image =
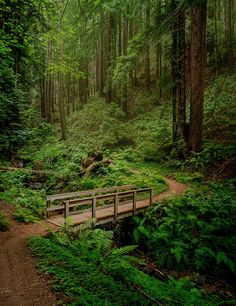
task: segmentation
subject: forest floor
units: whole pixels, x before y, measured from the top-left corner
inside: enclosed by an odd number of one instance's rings
[[[1,211],[3,211],[7,214],[10,221],[10,228],[8,231],[0,233],[0,273],[1,277],[0,288],[0,305],[9,306],[51,306],[56,304],[56,298],[48,282],[48,280],[39,273],[36,268],[37,261],[31,255],[26,245],[27,237],[38,235],[45,235],[49,226],[44,222],[34,224],[25,224],[17,222],[12,215],[14,207],[1,201],[0,202]]]
[[[34,224],[25,224],[17,222],[13,217],[13,206],[0,201],[0,210],[6,213],[10,221],[11,226],[8,231],[0,233],[0,272],[1,276],[0,289],[0,305],[9,306],[52,306],[56,304],[56,297],[53,293],[52,289],[49,284],[47,279],[40,274],[36,268],[37,263],[36,259],[32,257],[26,245],[27,239],[32,236],[41,236],[46,235],[49,225],[44,221]],[[168,189],[154,199],[159,201],[174,195],[180,195],[187,189],[187,185],[178,183],[171,179],[167,179]],[[53,230],[52,226],[49,227]]]

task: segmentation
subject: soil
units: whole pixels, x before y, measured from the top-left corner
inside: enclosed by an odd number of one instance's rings
[[[56,298],[45,276],[41,275],[36,268],[37,261],[31,255],[26,245],[27,238],[37,235],[43,235],[47,234],[48,224],[42,222],[35,224],[25,224],[15,221],[12,216],[13,211],[13,207],[5,203],[0,201],[0,211],[4,211],[8,215],[11,225],[9,230],[5,232],[0,232],[0,273],[1,277],[0,286],[0,305],[5,306],[51,306],[56,305]]]
[[[11,224],[10,229],[5,232],[0,232],[0,273],[1,277],[0,288],[0,305],[5,306],[51,306],[56,305],[56,297],[53,292],[48,279],[37,270],[37,260],[31,256],[30,252],[26,246],[27,240],[30,236],[46,235],[49,224],[43,221],[36,224],[25,224],[17,222],[12,216],[14,208],[12,206],[0,201],[0,210],[7,214]],[[187,186],[183,184],[178,183],[171,179],[167,179],[167,182],[169,189],[161,194],[155,197],[154,201],[159,201],[170,196],[182,194],[186,190]],[[49,225],[54,230],[56,229]]]

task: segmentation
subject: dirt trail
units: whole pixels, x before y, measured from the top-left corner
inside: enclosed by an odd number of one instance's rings
[[[13,207],[5,203],[0,201],[0,211],[5,211],[9,217],[11,224],[11,229],[5,232],[0,232],[0,306],[51,306],[56,305],[56,298],[52,291],[47,279],[37,271],[36,266],[36,259],[31,256],[29,251],[26,246],[26,241],[28,237],[36,235],[43,235],[47,233],[47,228],[50,226],[45,221],[37,224],[31,224],[27,225],[16,221],[12,218]],[[171,179],[167,179],[167,182],[169,189],[154,198],[155,201],[159,201],[165,198],[175,195],[180,195],[187,189],[186,185],[178,183]]]
[[[156,196],[155,196],[153,200],[157,202],[175,195],[180,195],[184,193],[187,190],[188,186],[188,185],[176,182],[175,180],[171,179],[166,179],[167,185],[168,185],[168,189],[164,192]]]
[[[9,217],[11,224],[10,230],[5,232],[0,232],[0,306],[52,306],[56,304],[56,299],[46,279],[36,270],[36,259],[31,256],[29,251],[26,246],[26,241],[28,237],[36,235],[45,235],[49,226],[43,222],[36,224],[31,224],[27,225],[22,223],[19,223],[12,218],[13,207],[3,202],[0,202],[0,211],[6,212]]]

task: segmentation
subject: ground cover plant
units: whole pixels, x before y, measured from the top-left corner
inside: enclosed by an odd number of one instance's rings
[[[184,196],[165,201],[160,205],[149,208],[141,218],[134,217],[137,225],[134,231],[134,238],[136,242],[139,242],[141,247],[147,250],[150,255],[155,259],[158,265],[169,268],[182,269],[192,268],[200,272],[206,272],[211,271],[212,274],[219,275],[226,273],[236,275],[235,256],[236,258],[236,238],[235,234],[236,214],[235,189],[233,181],[226,184],[214,183],[204,184],[188,191]]]
[[[91,230],[82,229],[76,234],[71,235],[61,232],[58,234],[51,234],[49,238],[34,237],[29,240],[29,245],[34,255],[39,256],[39,266],[40,270],[52,276],[53,281],[53,285],[56,291],[64,293],[68,299],[68,305],[128,305],[132,304],[139,305],[165,304],[180,305],[221,305],[222,301],[218,298],[214,296],[207,296],[203,291],[198,289],[186,278],[179,280],[175,280],[171,278],[166,282],[160,281],[146,274],[137,268],[136,263],[142,264],[139,259],[130,254],[137,246],[116,247],[112,239],[113,233],[99,229]]]

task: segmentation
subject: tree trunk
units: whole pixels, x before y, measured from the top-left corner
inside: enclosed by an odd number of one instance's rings
[[[112,78],[115,64],[116,56],[116,28],[115,17],[114,13],[109,12],[108,17],[108,21],[107,42],[107,63],[106,72],[107,70],[106,79],[106,100],[107,102],[111,102],[113,98]]]
[[[63,72],[59,72],[58,75],[58,92],[59,108],[60,122],[61,126],[61,130],[62,140],[65,140],[66,138],[66,118],[65,113],[64,96],[64,77]]]
[[[175,11],[177,10],[176,18],[173,24],[172,39],[173,39],[172,56],[172,72],[173,86],[172,93],[173,115],[173,141],[179,143],[185,141],[184,129],[186,118],[185,114],[186,102],[186,89],[185,80],[186,80],[185,65],[185,13],[184,9],[178,8],[178,1],[174,0],[172,2],[172,10]],[[182,149],[182,143],[180,147]]]
[[[126,115],[128,114],[128,74],[127,71],[123,80],[123,104],[123,110]],[[124,15],[124,22],[123,39],[123,55],[127,56],[128,40],[128,34],[129,20]]]
[[[150,46],[148,41],[147,43],[147,47],[145,57],[145,78],[146,88],[148,91],[151,87],[151,80],[150,63]],[[150,26],[150,3],[148,0],[146,10],[146,22],[145,26],[146,28],[146,32],[147,32]]]
[[[105,63],[104,65],[105,59],[104,40],[104,15],[103,11],[101,11],[100,16],[100,29],[99,33],[98,50],[98,82],[97,80],[98,86],[98,92],[100,97],[103,97],[104,95],[104,80],[105,78],[104,73],[104,69]]]
[[[178,71],[178,109],[177,130],[177,134],[178,140],[183,141],[185,140],[184,125],[185,127],[186,119],[186,71],[185,64],[186,66],[185,57],[185,23],[185,12],[183,8],[179,13],[178,16]]]
[[[226,37],[227,55],[227,64],[231,70],[232,67],[234,62],[233,45],[233,39],[234,33],[233,35],[234,29],[233,23],[234,15],[234,11],[233,9],[234,5],[233,0],[227,0],[225,1],[226,19],[225,17],[226,25]]]
[[[191,84],[190,119],[190,124],[189,147],[190,151],[197,152],[202,151],[202,139],[203,117],[204,93],[204,78],[205,74],[206,54],[206,1],[200,5],[194,5],[192,9],[192,22],[191,45]]]

